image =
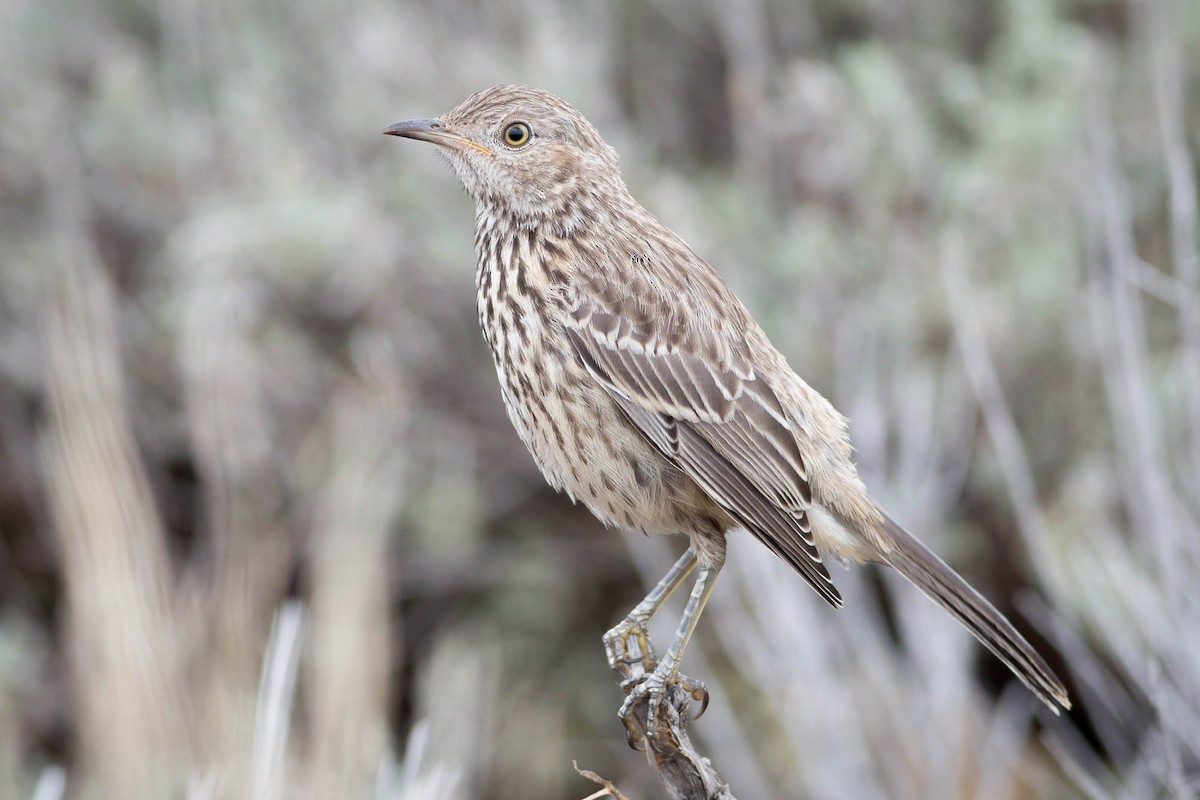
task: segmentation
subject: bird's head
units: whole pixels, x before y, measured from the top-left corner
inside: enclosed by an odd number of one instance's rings
[[[532,220],[561,214],[582,195],[601,196],[624,189],[619,176],[617,153],[605,143],[595,128],[573,107],[548,91],[502,84],[477,92],[452,110],[436,118],[411,120],[390,125],[383,133],[434,143],[452,164],[462,182],[477,204],[495,205],[516,218]]]

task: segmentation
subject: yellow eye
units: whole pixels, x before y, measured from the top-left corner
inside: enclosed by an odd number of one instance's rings
[[[532,133],[530,127],[526,124],[522,122],[514,122],[506,127],[503,136],[505,144],[511,147],[519,147],[524,145],[530,140]]]

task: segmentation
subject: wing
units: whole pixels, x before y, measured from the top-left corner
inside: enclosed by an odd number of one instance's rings
[[[813,500],[807,470],[791,425],[776,394],[752,366],[742,341],[714,320],[702,325],[684,298],[663,299],[672,312],[656,320],[650,314],[620,315],[609,298],[584,286],[571,297],[568,333],[588,372],[604,386],[639,431],[741,525],[792,566],[830,603],[839,607],[842,601],[816,548],[807,511]]]

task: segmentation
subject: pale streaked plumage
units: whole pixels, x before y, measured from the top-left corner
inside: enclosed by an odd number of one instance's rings
[[[477,288],[481,327],[494,355],[506,406],[515,427],[551,484],[586,504],[604,522],[652,532],[685,532],[702,569],[694,609],[697,616],[725,553],[724,535],[742,526],[797,570],[827,602],[842,604],[820,554],[857,562],[872,560],[890,564],[952,612],[1050,706],[1069,706],[1065,689],[1032,648],[990,604],[872,502],[856,473],[844,417],[793,372],[738,299],[704,260],[632,198],[621,179],[616,155],[586,119],[561,99],[540,90],[500,85],[477,93],[440,118],[397,124],[386,132],[438,143],[476,203]],[[692,629],[685,625],[656,676],[660,684],[675,678],[679,653]],[[657,602],[630,617],[620,635],[639,629]]]

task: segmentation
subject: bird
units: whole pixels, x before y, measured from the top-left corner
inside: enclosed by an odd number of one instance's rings
[[[632,739],[635,704],[649,702],[643,736],[654,736],[668,688],[676,685],[707,704],[707,691],[680,672],[680,662],[726,557],[726,534],[742,528],[790,566],[832,607],[843,605],[825,562],[888,564],[953,615],[1055,713],[1071,707],[1066,687],[1032,646],[986,598],[871,499],[853,461],[847,419],[792,369],[742,302],[704,259],[632,196],[622,177],[617,153],[578,109],[547,90],[500,84],[474,93],[442,116],[392,123],[382,133],[430,143],[447,159],[474,203],[478,321],[493,358],[507,415],[549,484],[585,506],[605,524],[652,534],[684,534],[689,547],[657,586],[603,639],[612,665],[629,652],[651,660],[633,681],[619,713]],[[694,583],[673,640],[660,661],[649,654],[646,625],[668,596],[695,572]]]

